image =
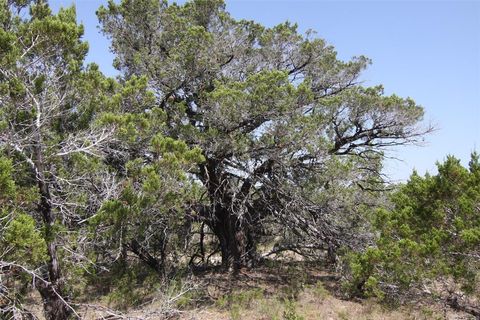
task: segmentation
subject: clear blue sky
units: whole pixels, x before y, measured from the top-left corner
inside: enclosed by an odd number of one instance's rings
[[[286,20],[298,23],[300,30],[314,29],[323,38],[336,47],[340,58],[347,59],[355,55],[367,55],[374,62],[362,77],[366,85],[383,84],[387,94],[394,93],[406,97],[412,97],[426,109],[425,122],[434,124],[438,130],[426,137],[426,144],[421,147],[403,147],[389,154],[403,161],[387,161],[386,172],[393,180],[406,180],[414,167],[420,173],[435,172],[435,162],[444,159],[447,154],[457,156],[466,165],[473,150],[480,151],[480,1],[313,1],[289,1],[267,0],[261,1],[227,0],[227,9],[234,17],[254,20],[270,27]],[[113,57],[108,48],[109,42],[98,33],[95,11],[105,0],[52,0],[51,4],[54,9],[76,3],[78,20],[85,24],[85,38],[90,44],[89,61],[97,62],[106,75],[116,75],[115,71],[111,65]]]

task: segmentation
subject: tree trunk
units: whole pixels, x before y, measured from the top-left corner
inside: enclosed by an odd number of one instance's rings
[[[200,230],[200,238],[199,243],[200,249],[200,253],[202,261],[203,264],[205,260],[205,256],[204,239],[205,235],[204,230],[205,224],[206,223],[202,222]]]
[[[43,154],[41,148],[41,141],[39,138],[35,151],[35,173],[40,196],[40,201],[38,205],[38,210],[42,217],[45,229],[45,237],[49,259],[47,264],[48,278],[47,282],[40,279],[35,279],[35,283],[42,297],[45,316],[47,320],[65,320],[71,315],[72,310],[63,297],[64,285],[61,273],[58,259],[56,237],[54,229],[55,219],[52,211],[50,191],[44,172]]]
[[[249,230],[245,225],[241,225],[239,220],[236,215],[229,212],[225,209],[216,210],[215,220],[212,226],[212,229],[220,244],[221,249],[222,265],[225,270],[229,270],[237,273],[241,268],[253,263],[255,244]]]
[[[219,242],[221,251],[222,265],[225,270],[230,270],[236,273],[243,267],[249,265],[255,256],[255,243],[251,226],[250,212],[246,214],[243,220],[240,219],[234,208],[233,199],[228,189],[228,184],[224,183],[226,178],[223,175],[219,161],[214,159],[207,159],[206,164],[200,166],[200,171],[204,182],[208,190],[210,199],[211,206],[202,214],[207,224],[216,236]],[[246,184],[252,184],[249,180]],[[236,208],[240,210],[246,208]],[[243,188],[248,190],[248,187]]]
[[[231,224],[228,218],[228,212],[221,207],[217,207],[215,211],[214,219],[211,223],[211,227],[219,242],[221,251],[222,266],[226,271],[232,266],[234,253],[235,249],[233,245],[234,239],[233,240],[231,229],[230,231]]]
[[[246,259],[247,257],[246,263],[248,267],[254,267],[258,259],[257,254],[257,243],[255,238],[254,237],[254,232],[250,229],[252,228],[248,228],[245,237],[246,235]]]
[[[42,297],[43,302],[44,312],[46,320],[64,320],[68,319],[72,315],[72,311],[64,301],[62,300],[61,295],[62,294],[58,284],[54,285],[49,283],[48,284],[36,278],[35,284]]]

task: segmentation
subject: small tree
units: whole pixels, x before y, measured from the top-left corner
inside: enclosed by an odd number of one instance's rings
[[[192,200],[199,198],[198,185],[186,176],[186,172],[204,160],[199,148],[190,148],[182,141],[175,140],[162,134],[165,130],[166,113],[155,106],[153,93],[146,91],[146,79],[133,77],[122,85],[112,97],[99,118],[99,122],[106,126],[112,126],[116,128],[105,157],[105,164],[109,172],[115,172],[114,186],[107,200],[99,206],[99,210],[89,221],[93,236],[91,240],[97,253],[103,252],[104,259],[99,259],[108,265],[120,258],[121,263],[125,263],[127,253],[132,253],[154,270],[161,275],[165,274],[168,259],[172,260],[175,254],[188,249],[189,230],[184,229],[188,222],[184,215]]]
[[[296,25],[287,22],[269,29],[251,21],[235,20],[227,13],[223,2],[199,0],[180,5],[154,0],[125,0],[118,4],[112,1],[97,11],[104,32],[112,39],[112,49],[117,55],[115,64],[125,78],[143,75],[148,76],[148,86],[154,91],[157,105],[166,112],[168,134],[202,150],[205,161],[191,172],[205,188],[207,205],[198,205],[193,218],[206,223],[218,239],[224,266],[232,266],[236,269],[255,260],[258,239],[266,230],[265,220],[281,221],[284,227],[300,228],[315,236],[319,247],[330,242],[335,248],[342,244],[341,231],[337,226],[341,212],[328,212],[331,207],[312,198],[310,189],[315,187],[317,194],[336,179],[325,176],[335,167],[344,169],[341,173],[352,177],[348,184],[366,189],[379,183],[383,148],[414,142],[428,130],[416,126],[423,116],[423,110],[410,99],[383,95],[382,87],[364,88],[359,83],[359,74],[370,62],[362,55],[347,62],[337,60],[334,48],[309,32],[305,35],[298,33]],[[324,185],[314,184],[322,180]]]
[[[95,125],[95,116],[113,82],[104,78],[95,65],[84,68],[83,62],[89,46],[81,40],[84,27],[76,24],[75,8],[61,9],[55,16],[44,1],[2,1],[0,3],[0,82],[0,152],[1,180],[2,226],[0,246],[3,250],[0,263],[1,270],[6,276],[3,280],[7,289],[19,282],[7,281],[10,277],[18,277],[23,287],[32,282],[41,294],[47,319],[66,319],[75,311],[70,302],[69,281],[81,263],[87,261],[79,225],[97,209],[90,205],[103,196],[94,192],[106,179],[109,173],[101,170],[103,152],[112,133],[112,129]],[[12,307],[21,307],[21,296],[8,296]]]
[[[12,315],[29,312],[22,309],[22,296],[31,281],[41,294],[47,319],[66,319],[75,312],[73,283],[79,288],[81,276],[86,272],[105,270],[119,257],[130,251],[157,271],[163,272],[164,261],[171,248],[188,239],[188,232],[180,233],[185,220],[178,212],[185,209],[187,200],[197,195],[195,184],[188,180],[184,170],[203,160],[198,148],[189,148],[186,144],[163,135],[166,119],[165,112],[154,106],[154,94],[147,91],[145,78],[133,78],[123,84],[104,77],[96,65],[82,66],[89,46],[82,41],[83,27],[76,24],[75,8],[61,9],[55,16],[45,1],[0,1],[0,81],[0,205],[0,250],[1,294],[6,297],[9,306],[1,309]]]
[[[453,294],[459,289],[468,294],[479,295],[478,281],[480,266],[480,167],[478,154],[473,153],[468,169],[463,167],[458,159],[449,156],[445,162],[438,165],[438,174],[433,176],[428,174],[423,177],[414,172],[408,182],[392,195],[392,208],[378,210],[374,216],[374,225],[379,235],[376,244],[362,253],[355,254],[351,263],[352,283],[355,289],[361,292],[388,298],[415,294],[425,290],[425,284],[431,293],[443,296],[449,289]],[[438,284],[445,285],[438,288]]]

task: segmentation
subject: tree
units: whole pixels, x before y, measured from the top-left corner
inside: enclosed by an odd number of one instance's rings
[[[459,290],[471,296],[479,295],[478,279],[480,267],[480,167],[478,154],[473,153],[468,169],[463,167],[458,159],[449,156],[444,163],[438,163],[438,174],[433,176],[428,174],[423,177],[414,172],[407,183],[403,185],[391,196],[392,206],[378,210],[373,216],[375,230],[379,235],[375,244],[363,252],[354,254],[351,261],[351,283],[358,293],[398,299],[406,296],[410,298],[415,294],[427,292],[447,299],[453,307],[461,307],[455,295]],[[463,310],[479,316],[480,310],[463,306]]]
[[[99,117],[99,122],[106,126],[114,126],[116,130],[109,142],[109,146],[105,152],[105,164],[109,171],[115,173],[115,180],[106,200],[98,206],[99,210],[88,221],[93,233],[91,240],[97,253],[102,252],[104,257],[96,260],[108,266],[120,258],[122,263],[126,263],[127,253],[132,253],[162,276],[166,273],[167,260],[172,260],[172,256],[187,247],[189,233],[184,230],[185,220],[182,214],[186,208],[186,204],[199,197],[197,184],[186,177],[186,171],[204,160],[198,148],[188,148],[185,142],[172,139],[162,134],[165,130],[165,113],[155,105],[153,93],[146,91],[146,79],[133,77],[118,87]]]
[[[88,44],[82,41],[83,27],[76,24],[75,8],[62,9],[55,15],[44,1],[11,1],[1,0],[0,5],[0,82],[0,161],[2,169],[1,222],[2,226],[0,246],[3,250],[0,261],[0,269],[6,276],[2,282],[12,276],[22,280],[20,285],[25,286],[32,282],[41,294],[46,319],[66,319],[75,311],[70,302],[71,294],[69,281],[74,275],[75,268],[87,260],[83,255],[79,226],[95,207],[89,206],[89,202],[102,197],[95,194],[96,186],[101,186],[108,172],[100,170],[103,151],[113,130],[95,124],[96,110],[101,107],[104,94],[114,83],[104,78],[95,65],[84,68],[83,62],[88,49]],[[21,308],[21,296],[16,296],[13,289],[13,296],[7,294],[11,312],[25,312]],[[7,281],[5,285],[17,285],[15,281]]]
[[[297,30],[297,26],[287,22],[269,29],[251,21],[233,19],[225,10],[223,1],[196,0],[180,5],[154,0],[125,0],[118,4],[112,1],[97,11],[103,32],[112,39],[112,49],[116,55],[115,65],[126,79],[136,76],[148,76],[148,86],[155,94],[156,103],[166,114],[166,135],[185,141],[191,147],[201,147],[205,161],[190,171],[192,179],[200,181],[205,191],[205,199],[199,202],[189,218],[205,223],[215,235],[220,245],[223,265],[236,269],[255,261],[257,242],[267,232],[266,221],[281,221],[283,229],[302,230],[317,239],[315,246],[337,247],[348,243],[342,239],[341,213],[348,213],[331,198],[321,196],[339,173],[352,178],[342,186],[362,190],[378,188],[381,183],[380,171],[384,148],[414,142],[431,129],[417,126],[423,115],[422,108],[412,100],[394,96],[384,96],[382,87],[363,88],[359,81],[360,72],[370,63],[363,55],[345,63],[337,59],[335,50],[312,32],[302,35]]]
[[[32,281],[41,294],[47,319],[66,319],[76,313],[75,292],[88,279],[85,274],[97,274],[106,270],[120,257],[125,261],[127,252],[131,252],[159,273],[163,273],[167,257],[180,247],[179,243],[188,240],[188,232],[181,233],[185,221],[178,213],[178,208],[198,194],[196,185],[185,174],[187,169],[203,161],[199,150],[164,135],[165,112],[155,105],[154,94],[147,90],[145,78],[133,78],[121,83],[103,76],[95,64],[82,66],[89,46],[82,41],[83,27],[76,23],[75,8],[62,9],[55,15],[45,1],[0,1],[0,45],[2,49],[0,56],[0,203],[2,207],[0,215],[0,268],[2,284],[0,294],[8,303],[1,308],[10,316],[29,315],[22,305],[24,294]]]

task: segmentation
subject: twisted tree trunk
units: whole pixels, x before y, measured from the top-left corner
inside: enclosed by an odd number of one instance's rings
[[[263,174],[271,169],[273,162],[268,160],[256,169],[252,177],[245,178],[239,191],[236,195],[229,187],[228,180],[228,172],[221,166],[221,160],[206,157],[206,163],[200,166],[200,176],[208,191],[210,202],[210,207],[202,213],[205,222],[213,232],[219,241],[223,268],[237,273],[241,268],[254,265],[256,258],[256,241],[254,225],[258,222],[256,210],[249,205],[247,200],[250,190],[253,185],[255,176]]]
[[[38,210],[43,220],[45,231],[45,238],[47,246],[47,252],[49,259],[47,265],[48,277],[48,281],[41,279],[35,279],[35,284],[42,297],[45,316],[47,320],[64,320],[69,318],[72,313],[72,310],[63,297],[64,293],[64,281],[62,276],[58,258],[56,236],[54,229],[55,219],[54,215],[52,211],[51,198],[48,184],[45,178],[43,157],[40,138],[37,139],[35,150],[35,173],[40,197],[40,201],[38,205]]]

